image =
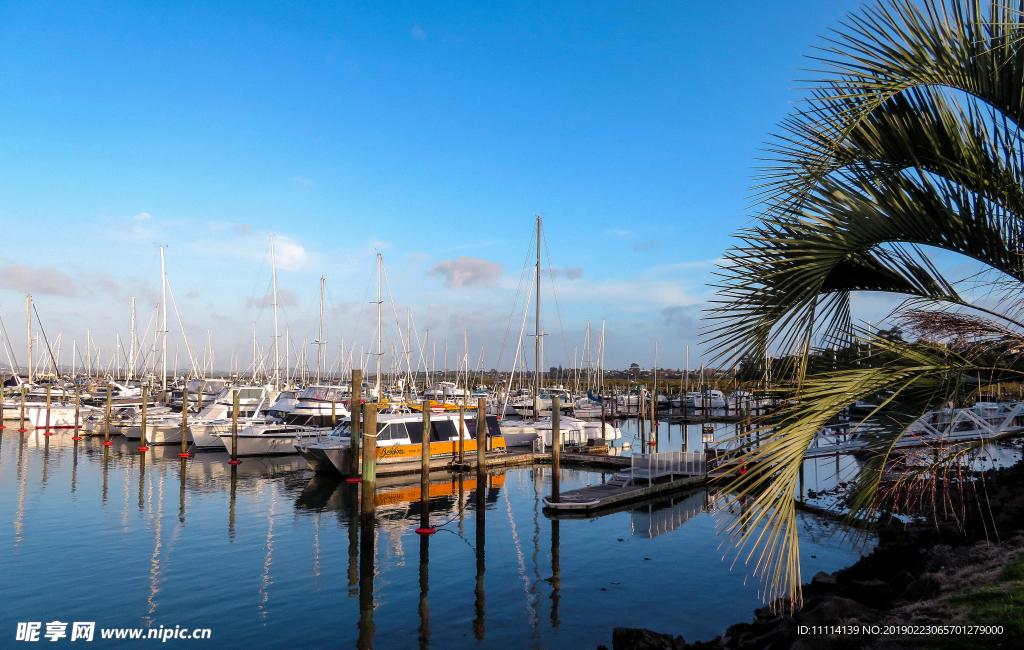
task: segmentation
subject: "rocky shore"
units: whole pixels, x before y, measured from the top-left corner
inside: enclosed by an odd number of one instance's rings
[[[688,643],[682,637],[640,629],[615,628],[612,641],[612,650],[779,650],[941,648],[1024,648],[1024,464],[1019,463],[1008,469],[990,471],[975,478],[974,485],[984,486],[964,510],[950,509],[958,514],[907,526],[890,520],[880,527],[878,548],[857,563],[831,574],[819,573],[803,586],[804,606],[791,614],[787,601],[756,610],[750,622],[739,622],[711,641]],[[971,635],[952,627],[937,635],[935,626],[978,626]],[[1003,626],[998,635],[989,626]]]

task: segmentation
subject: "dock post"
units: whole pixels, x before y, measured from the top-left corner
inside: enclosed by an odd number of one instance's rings
[[[558,503],[560,500],[560,449],[561,445],[560,418],[560,399],[557,395],[552,397],[552,486],[551,503]]]
[[[0,431],[3,431],[5,428],[4,424],[3,412],[4,410],[3,405],[5,397],[6,390],[4,384],[6,380],[5,376],[0,376]]]
[[[105,421],[104,434],[104,446],[111,446],[113,443],[109,440],[110,434],[111,401],[112,399],[110,386],[108,383],[106,391]]]
[[[601,422],[602,426],[601,429],[602,439],[607,440],[607,435],[606,426],[607,428],[606,418],[605,399],[603,391],[600,398],[601,412]]]
[[[239,394],[237,389],[233,391],[232,426],[232,434],[231,457],[229,464],[236,467],[240,462],[237,457],[238,429]]]
[[[486,414],[486,398],[479,398],[477,408],[477,424],[476,429],[477,461],[478,491],[486,474],[486,460],[485,456],[486,448],[487,431]]]
[[[148,400],[147,388],[143,385],[142,392],[142,398],[140,428],[140,445],[137,451],[140,452],[144,452],[150,450],[146,443],[147,408],[147,398]]]
[[[352,369],[351,401],[350,446],[350,463],[347,481],[352,483],[359,482],[360,466],[359,455],[360,446],[362,405],[361,394],[362,378],[360,369]]]
[[[74,431],[74,435],[72,439],[76,441],[83,439],[80,434],[80,387],[76,382],[75,389],[75,398]]]
[[[425,399],[423,403],[423,412],[422,416],[423,432],[421,442],[421,478],[420,493],[421,507],[420,526],[414,530],[418,535],[428,535],[436,533],[436,529],[430,526],[429,515],[429,486],[430,464],[430,445],[431,429],[429,400]]]
[[[364,519],[368,516],[372,518],[375,508],[376,444],[377,412],[375,403],[369,403],[365,405],[364,413],[362,450],[362,480],[361,509]]]
[[[464,442],[465,420],[465,403],[459,409],[459,426],[458,449],[458,462],[460,466],[464,465]]]
[[[51,416],[51,385],[47,383],[46,392],[46,411],[45,418],[44,435],[49,436],[53,435],[50,430]]]
[[[336,402],[336,401],[332,399],[331,403],[331,407],[332,427],[333,428],[337,427]]]
[[[183,387],[182,398],[183,402],[181,426],[181,451],[178,456],[184,459],[187,458],[191,455],[187,451],[188,426],[187,421],[188,403],[187,380]]]
[[[20,421],[19,432],[24,434],[27,430],[25,426],[25,412],[26,390],[23,383],[20,387],[21,398],[20,411]]]

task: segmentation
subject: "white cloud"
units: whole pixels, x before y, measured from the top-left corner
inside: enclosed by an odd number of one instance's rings
[[[317,187],[317,182],[311,179],[305,178],[301,176],[293,176],[293,182],[297,184],[306,186],[311,187]]]
[[[78,295],[78,285],[72,278],[52,266],[35,269],[27,266],[11,265],[0,269],[0,288],[10,289],[18,292],[45,295],[66,296],[70,297]]]
[[[427,36],[426,34],[420,25],[417,24],[412,27],[410,34],[415,38],[419,40],[426,40]]]
[[[501,274],[503,269],[501,265],[483,259],[467,256],[461,256],[454,260],[446,260],[435,264],[428,273],[431,275],[444,277],[446,286],[450,288],[459,288],[465,286],[473,286],[493,283]]]

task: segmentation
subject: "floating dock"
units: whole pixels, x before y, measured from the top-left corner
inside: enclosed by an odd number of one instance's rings
[[[708,479],[704,454],[688,452],[664,452],[652,454],[640,454],[618,459],[628,462],[629,466],[616,474],[606,483],[561,493],[557,501],[550,496],[543,497],[546,513],[567,511],[586,512],[611,508],[636,501],[704,485]]]

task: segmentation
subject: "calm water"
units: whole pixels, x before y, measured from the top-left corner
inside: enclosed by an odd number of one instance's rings
[[[716,530],[716,516],[705,511],[709,496],[703,491],[591,519],[552,521],[541,512],[540,498],[550,490],[550,467],[526,468],[491,474],[483,493],[486,509],[477,510],[476,477],[437,476],[431,488],[432,523],[441,529],[429,539],[414,534],[420,514],[418,477],[380,483],[376,516],[363,524],[358,513],[358,489],[335,478],[314,475],[300,458],[248,459],[233,474],[223,454],[202,454],[181,462],[177,448],[156,448],[142,456],[122,438],[106,450],[98,439],[72,444],[69,433],[20,435],[8,429],[0,440],[0,588],[4,598],[0,646],[9,647],[18,621],[96,621],[96,628],[210,627],[214,647],[415,647],[590,648],[610,643],[613,626],[638,626],[683,635],[687,640],[710,639],[760,606],[758,583],[741,563],[730,571],[731,557]],[[799,515],[804,577],[850,564],[864,552],[812,516]],[[564,490],[602,481],[602,473],[564,470]],[[663,423],[659,450],[680,449],[680,426],[672,426],[671,441]],[[101,640],[96,632],[96,646],[132,646],[132,641]],[[699,429],[690,428],[689,445],[699,444]],[[169,639],[168,644],[186,646],[200,641]]]

